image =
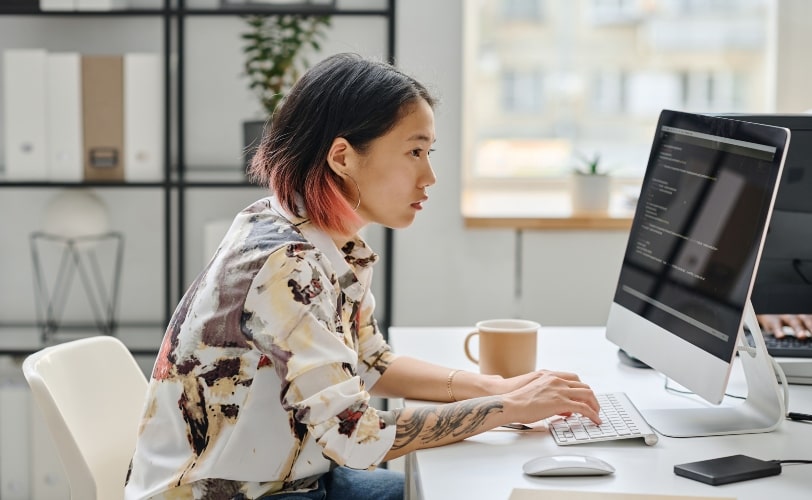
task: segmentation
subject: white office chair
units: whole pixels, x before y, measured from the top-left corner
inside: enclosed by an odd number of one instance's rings
[[[57,448],[70,484],[71,498],[75,500],[111,500],[122,499],[125,478],[136,441],[139,423],[147,391],[147,381],[142,371],[129,351],[118,338],[100,335],[48,347],[28,356],[23,363],[23,371],[34,398],[43,415]]]

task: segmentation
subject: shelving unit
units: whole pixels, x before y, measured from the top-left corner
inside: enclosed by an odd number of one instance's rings
[[[341,0],[333,7],[301,6],[277,6],[259,3],[244,7],[196,7],[200,2],[182,0],[154,0],[157,5],[151,8],[104,11],[68,11],[10,10],[0,5],[0,24],[18,19],[52,19],[82,21],[71,29],[83,30],[132,19],[146,19],[160,23],[164,102],[163,121],[163,178],[155,182],[77,182],[8,181],[0,177],[0,201],[8,193],[35,197],[61,189],[91,188],[113,200],[130,196],[147,198],[147,203],[128,206],[127,211],[159,212],[159,220],[148,217],[136,224],[143,227],[117,227],[125,236],[125,256],[129,253],[127,234],[147,231],[148,238],[163,239],[160,250],[160,268],[153,271],[161,276],[161,286],[138,291],[150,299],[161,293],[160,309],[135,320],[122,313],[118,331],[134,352],[154,353],[175,306],[188,285],[189,276],[202,266],[197,265],[199,245],[190,242],[190,231],[197,229],[189,222],[201,212],[220,212],[220,217],[229,218],[247,203],[240,204],[239,199],[250,194],[252,200],[265,194],[254,195],[251,191],[261,189],[245,181],[238,153],[233,155],[233,161],[217,161],[213,164],[199,165],[193,153],[195,145],[191,144],[189,122],[199,120],[190,116],[190,110],[204,109],[209,103],[191,101],[187,91],[207,81],[199,77],[190,79],[188,61],[197,41],[190,38],[190,24],[209,19],[227,25],[240,16],[248,14],[269,14],[331,15],[336,19],[383,19],[386,31],[382,54],[390,61],[394,60],[395,0],[367,0],[376,8],[343,8]],[[0,354],[24,354],[40,348],[36,316],[17,316],[18,311],[0,298]],[[29,258],[29,254],[5,253],[0,247],[0,272]],[[88,320],[64,325],[60,330],[69,338],[72,331],[84,332],[95,327]],[[0,281],[0,294],[8,297],[23,281]],[[22,232],[10,230],[0,213],[0,235],[18,240]],[[383,295],[390,297],[391,270],[385,258]],[[224,134],[230,126],[237,130],[240,124],[227,119],[215,124]],[[215,202],[205,202],[205,210],[196,210],[193,205],[202,193]],[[391,307],[385,298],[380,323],[387,325]],[[386,230],[382,252],[385,256],[391,249],[391,232]],[[8,47],[9,41],[0,28],[0,51]],[[32,230],[30,220],[18,223],[27,231]],[[148,203],[158,198],[163,205],[159,209]],[[149,273],[150,269],[139,269],[138,273]],[[365,0],[353,0],[354,5]]]

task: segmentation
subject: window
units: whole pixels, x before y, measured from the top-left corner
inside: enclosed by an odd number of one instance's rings
[[[532,19],[537,20],[541,18],[542,8],[541,3],[542,5],[543,0],[503,0],[501,3],[502,12],[505,18],[516,20],[523,20]]]
[[[599,157],[614,178],[638,182],[646,166],[654,126],[662,108],[699,112],[771,112],[776,44],[773,39],[776,0],[481,0],[464,3],[466,43],[464,66],[465,101],[463,122],[463,189],[489,189],[495,187],[543,188],[562,183],[579,159]]]
[[[502,75],[502,83],[500,91],[503,101],[501,107],[502,111],[513,114],[532,113],[534,114],[542,111],[543,91],[541,76],[539,71],[506,70]]]

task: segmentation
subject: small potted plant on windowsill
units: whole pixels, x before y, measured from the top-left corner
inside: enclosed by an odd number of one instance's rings
[[[596,153],[593,157],[579,156],[582,163],[573,170],[572,183],[572,207],[574,215],[585,215],[606,214],[609,208],[610,188],[610,176],[601,168],[600,155]]]
[[[258,146],[267,121],[271,119],[273,112],[303,71],[310,65],[306,56],[309,51],[317,52],[321,50],[320,42],[326,37],[326,30],[331,24],[331,17],[327,15],[264,14],[244,15],[247,30],[240,35],[244,42],[243,50],[245,57],[243,68],[250,90],[257,96],[264,119],[245,121],[243,125],[245,167],[249,165],[254,152]]]

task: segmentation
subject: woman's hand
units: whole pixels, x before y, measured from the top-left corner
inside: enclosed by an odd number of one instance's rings
[[[576,413],[583,415],[595,422],[600,423],[598,412],[600,407],[594,394],[589,385],[582,382],[576,374],[564,372],[556,372],[545,370],[540,370],[531,373],[503,380],[504,387],[508,389],[505,394],[506,401],[511,403],[505,406],[510,411],[517,411],[514,422],[531,423],[555,415],[565,415]]]
[[[762,328],[765,332],[773,335],[777,338],[781,338],[789,334],[801,339],[806,338],[812,338],[812,315],[808,314],[787,314],[783,315],[757,315],[757,319]],[[785,328],[790,330],[790,332],[785,331]]]
[[[493,380],[495,394],[503,394],[511,392],[525,386],[534,380],[540,377],[545,373],[547,373],[546,370],[540,370],[532,372],[509,378],[496,377],[494,381]]]

